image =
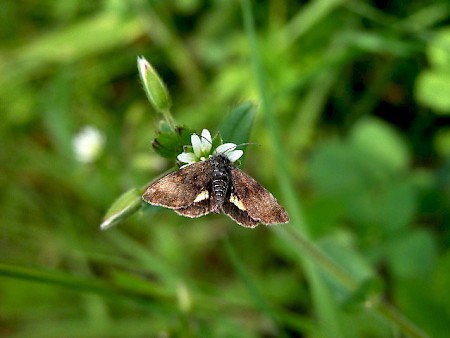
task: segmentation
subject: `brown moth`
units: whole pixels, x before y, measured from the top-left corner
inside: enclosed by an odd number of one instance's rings
[[[254,228],[260,223],[268,225],[286,223],[290,220],[288,214],[272,194],[251,177],[239,169],[235,167],[228,157],[222,153],[212,155],[209,159],[191,164],[165,176],[151,184],[142,196],[143,200],[153,205],[161,206],[172,209],[177,213],[184,216],[193,218],[202,216],[212,212],[217,213],[222,212],[244,227]]]

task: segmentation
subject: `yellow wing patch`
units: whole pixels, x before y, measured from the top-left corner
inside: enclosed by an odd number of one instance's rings
[[[241,201],[236,195],[232,194],[230,196],[230,202],[234,204],[237,208],[243,211],[246,211],[246,209],[242,202]]]
[[[209,192],[206,190],[202,191],[201,191],[194,200],[193,202],[196,203],[200,202],[209,198]]]

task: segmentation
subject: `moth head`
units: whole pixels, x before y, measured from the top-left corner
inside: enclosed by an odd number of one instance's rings
[[[233,163],[239,159],[243,154],[243,150],[236,149],[237,145],[233,143],[223,143],[219,145],[215,148],[213,148],[213,141],[210,133],[207,129],[203,129],[201,136],[194,133],[191,137],[191,145],[185,146],[183,152],[177,156],[178,162],[185,163],[180,167],[182,168],[194,163],[207,160],[212,156],[218,154],[223,154]]]

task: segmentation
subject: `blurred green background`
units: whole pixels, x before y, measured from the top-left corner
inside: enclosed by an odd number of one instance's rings
[[[181,0],[27,1],[2,1],[0,8],[0,184],[0,337],[386,337],[417,336],[448,337],[450,316],[450,6],[448,1],[399,1],[282,0],[260,1]],[[196,219],[183,218],[170,211],[148,206],[115,227],[103,232],[98,229],[104,214],[115,199],[130,188],[143,186],[176,164],[160,157],[150,148],[161,116],[152,109],[139,82],[136,64],[137,55],[144,55],[164,78],[173,99],[172,113],[177,122],[199,132],[205,127],[216,133],[230,111],[244,102],[253,102],[256,113],[249,140],[260,146],[247,146],[244,170],[273,192],[292,217],[290,224],[245,230],[223,215],[211,215]],[[98,131],[97,150],[82,158],[73,145],[86,125]]]

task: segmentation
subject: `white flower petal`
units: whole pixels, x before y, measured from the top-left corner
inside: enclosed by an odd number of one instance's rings
[[[208,129],[203,129],[201,134],[202,136],[202,141],[204,141],[208,143],[208,144],[212,144],[212,140],[211,135]]]
[[[147,60],[142,56],[138,56],[137,60],[138,66],[138,70],[145,87],[147,87],[147,80],[146,73],[151,66]]]
[[[225,153],[228,158],[231,162],[235,162],[236,161],[243,155],[243,151],[241,150],[235,150]]]
[[[183,152],[177,156],[177,158],[180,162],[187,163],[192,163],[196,161],[196,157],[194,153],[185,153]]]
[[[193,148],[194,154],[197,156],[195,157],[200,157],[202,154],[202,143],[201,139],[197,134],[193,134],[191,137],[191,143]]]
[[[209,130],[203,128],[201,136],[202,148],[202,155],[204,155],[209,154],[212,146],[212,139]]]
[[[236,144],[232,143],[225,143],[221,145],[220,145],[215,149],[215,153],[225,153],[231,151],[232,151],[236,148]]]

